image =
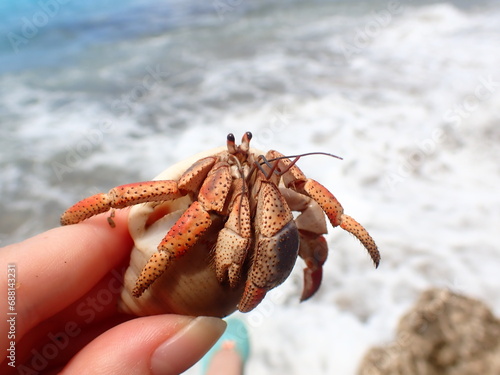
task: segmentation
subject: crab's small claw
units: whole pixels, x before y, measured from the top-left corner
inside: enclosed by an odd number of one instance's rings
[[[328,256],[328,246],[324,236],[327,232],[326,222],[324,213],[318,203],[310,197],[298,193],[293,190],[283,187],[279,189],[285,198],[291,210],[301,212],[295,219],[299,234],[300,241],[299,254],[306,264],[304,271],[304,284],[301,300],[302,302],[314,295],[321,285],[323,271],[322,267]]]
[[[231,208],[228,219],[223,227],[219,232],[214,253],[215,267],[217,279],[222,283],[229,281],[229,285],[234,289],[239,285],[243,270],[243,265],[246,258],[251,242],[251,212],[247,193],[248,187],[244,187],[244,183],[243,179],[238,179],[233,182],[231,202]]]
[[[300,245],[299,256],[306,262],[306,268],[304,268],[304,285],[301,297],[301,302],[306,300],[313,296],[319,288],[321,284],[323,271],[322,267],[327,258],[328,252],[328,246],[324,236],[301,230],[299,230],[300,238]]]

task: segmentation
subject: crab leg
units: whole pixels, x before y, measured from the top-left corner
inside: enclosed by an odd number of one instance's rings
[[[285,186],[314,199],[321,207],[327,216],[333,227],[339,226],[354,235],[364,245],[377,268],[380,261],[380,255],[377,247],[374,241],[366,229],[351,217],[343,213],[343,208],[339,202],[331,192],[318,182],[312,179],[308,179],[296,165],[291,165],[292,161],[285,158],[279,161],[283,174],[283,179]],[[276,151],[269,151],[267,155],[268,160],[284,156]]]
[[[305,183],[298,182],[295,186],[296,191],[302,192],[315,200],[321,207],[326,214],[332,226],[339,226],[343,229],[352,234],[361,242],[368,252],[376,267],[378,267],[380,260],[380,255],[376,244],[366,229],[351,217],[343,213],[343,208],[333,194],[317,181],[308,178]]]
[[[108,211],[113,208],[119,209],[140,203],[163,201],[175,199],[184,195],[179,191],[176,181],[166,180],[150,181],[134,183],[120,186],[113,188],[107,193],[100,193],[87,198],[77,203],[64,212],[60,220],[62,225],[76,224],[95,215]]]
[[[137,279],[135,287],[132,292],[133,297],[140,297],[147,288],[159,277],[163,274],[172,261],[181,257],[197,242],[202,235],[210,226],[212,222],[209,214],[201,205],[198,201],[194,201],[190,206],[182,215],[170,230],[158,246],[159,251],[153,254]]]
[[[199,160],[195,163],[183,173],[178,182],[171,180],[166,180],[148,181],[129,184],[119,186],[112,189],[107,193],[100,193],[87,198],[77,203],[64,212],[61,218],[61,225],[76,224],[95,215],[106,212],[113,208],[119,209],[140,203],[151,202],[158,202],[172,200],[183,196],[198,189],[217,160],[215,157],[208,157]]]
[[[223,210],[229,189],[231,178],[228,163],[222,162],[214,165],[206,177],[200,189],[198,196],[198,200],[193,202],[169,231],[158,247],[158,251],[152,255],[137,279],[135,287],[132,292],[133,296],[140,297],[143,293],[157,278],[161,276],[173,261],[183,256],[200,238],[210,226],[212,222],[209,211],[214,211],[219,212]],[[227,189],[219,189],[227,185]]]

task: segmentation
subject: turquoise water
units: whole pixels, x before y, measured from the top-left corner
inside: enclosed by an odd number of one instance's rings
[[[13,71],[42,66],[53,66],[71,62],[73,57],[90,45],[115,42],[147,35],[159,34],[173,28],[203,22],[203,13],[214,13],[211,6],[185,1],[159,1],[145,0],[133,1],[129,0],[121,1],[110,0],[97,3],[68,0],[46,0],[34,1],[23,0],[19,1],[5,1],[0,4],[0,26],[2,63],[0,67],[0,72]]]
[[[47,66],[60,66],[66,64],[72,64],[79,53],[85,53],[87,47],[97,44],[111,43],[145,36],[160,35],[166,31],[182,27],[197,27],[216,24],[236,19],[250,10],[278,9],[282,13],[294,11],[301,2],[293,1],[270,1],[214,0],[210,2],[169,0],[158,1],[150,0],[125,1],[109,0],[97,3],[72,0],[7,0],[0,3],[0,52],[2,59],[0,66],[0,73]],[[358,12],[363,9],[377,8],[385,4],[381,1],[332,1],[322,0],[304,5],[311,8],[336,7],[339,11]],[[458,6],[471,8],[489,1],[453,1]],[[434,1],[412,1],[401,1],[400,4],[421,5]]]

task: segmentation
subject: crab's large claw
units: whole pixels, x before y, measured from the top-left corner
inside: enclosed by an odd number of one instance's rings
[[[298,230],[289,207],[277,187],[273,183],[263,180],[258,195],[255,221],[256,235],[253,258],[243,294],[237,308],[244,313],[250,311],[260,303],[268,291],[282,283],[289,275],[295,263],[298,254],[299,240]]]

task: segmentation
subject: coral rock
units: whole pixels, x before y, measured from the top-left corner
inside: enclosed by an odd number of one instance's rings
[[[403,317],[399,324],[395,342],[387,346],[373,348],[367,353],[360,366],[359,375],[478,375],[500,374],[500,320],[495,318],[487,306],[480,301],[453,293],[447,290],[431,289],[423,293],[416,306]]]

